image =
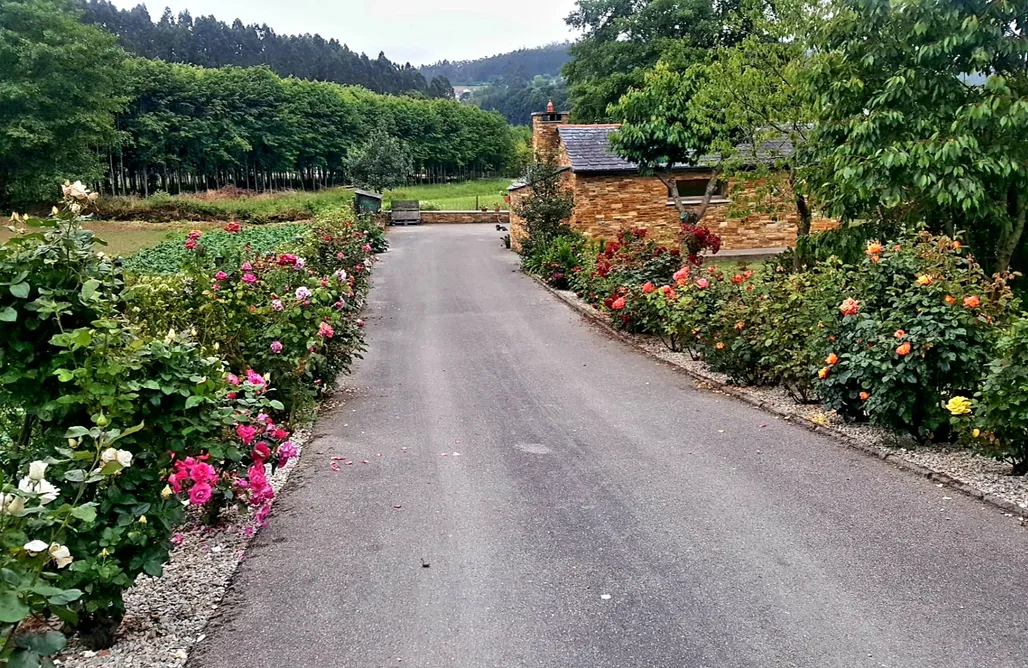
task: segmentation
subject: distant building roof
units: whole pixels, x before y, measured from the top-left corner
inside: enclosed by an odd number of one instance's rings
[[[612,152],[610,148],[610,135],[620,127],[619,125],[562,125],[557,128],[561,140],[571,161],[571,168],[577,173],[635,172],[639,169],[636,163],[623,159]],[[761,162],[790,155],[793,149],[790,139],[783,138],[762,143],[754,156],[754,162]],[[716,156],[702,156],[693,164],[676,164],[674,169],[684,171],[712,166]],[[742,151],[752,153],[752,148],[747,144],[738,146]]]

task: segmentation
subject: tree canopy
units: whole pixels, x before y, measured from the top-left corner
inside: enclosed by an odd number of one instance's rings
[[[0,178],[0,198],[31,199],[41,192],[54,200],[59,183],[72,174],[88,179],[98,177],[102,170],[96,150],[114,139],[114,114],[125,105],[120,70],[124,55],[111,38],[95,28],[81,25],[65,0],[7,0],[0,4]]]
[[[421,73],[427,78],[442,77],[457,85],[464,85],[494,83],[504,80],[530,80],[537,76],[554,77],[558,75],[562,67],[568,60],[568,42],[550,44],[542,47],[521,49],[507,53],[471,60],[454,61],[444,60],[420,68]]]
[[[568,49],[571,59],[562,70],[569,85],[574,119],[581,122],[609,121],[608,106],[617,102],[630,88],[642,85],[645,72],[654,67],[658,60],[673,61],[683,68],[706,57],[707,51],[721,45],[734,44],[746,34],[742,23],[733,19],[742,0],[728,0],[721,2],[710,0],[578,0],[575,10],[566,19],[569,26],[583,32],[582,38]]]
[[[474,102],[483,109],[500,112],[511,125],[531,125],[531,113],[545,110],[551,99],[556,109],[564,110],[568,108],[568,91],[562,80],[538,76],[529,82],[518,79],[504,80],[475,94]]]
[[[1028,201],[1028,64],[1028,4],[1022,0],[1000,2],[969,0],[957,3],[914,0],[836,0],[812,40],[816,55],[810,67],[807,88],[815,110],[813,142],[824,176],[817,194],[829,211],[846,219],[880,217],[901,222],[923,222],[936,231],[966,230],[972,235],[979,259],[990,268],[1003,271],[1016,256],[1025,261],[1024,227]]]
[[[374,59],[354,52],[336,39],[327,40],[318,35],[279,35],[266,24],[244,24],[238,19],[229,24],[212,16],[192,17],[188,10],[175,15],[167,8],[158,22],[154,24],[144,4],[123,11],[108,0],[76,0],[82,7],[84,21],[117,36],[120,44],[131,54],[148,58],[215,68],[231,65],[246,67],[265,65],[281,76],[362,86],[376,92],[396,94],[418,92],[430,97],[452,97],[452,87],[443,75],[428,79],[409,63],[401,65],[392,62],[382,52]]]

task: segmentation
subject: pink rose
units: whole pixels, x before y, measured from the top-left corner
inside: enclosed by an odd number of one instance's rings
[[[696,281],[697,286],[702,289],[707,289],[709,286],[709,280],[705,278],[701,278]]]
[[[205,483],[196,483],[189,492],[190,503],[194,505],[202,505],[208,502],[212,496],[212,490],[209,484]]]
[[[244,444],[248,446],[252,444],[256,437],[257,429],[252,426],[239,424],[236,429],[237,435]]]
[[[219,281],[223,281],[227,279],[228,278],[228,274],[224,271],[220,271],[215,274],[215,279]]]
[[[265,381],[263,377],[252,369],[248,369],[246,373],[247,381],[254,385],[261,386],[265,386]]]
[[[256,283],[258,280],[256,276],[252,273],[248,272],[243,275],[241,280],[246,283],[251,284]]]
[[[278,454],[279,460],[278,465],[281,467],[286,465],[291,459],[296,457],[298,453],[295,444],[290,441],[285,441],[278,447]]]
[[[327,338],[332,338],[334,335],[334,330],[329,324],[325,322],[320,322],[319,328],[318,335]]]
[[[237,386],[241,383],[239,377],[233,374],[228,373],[225,378],[228,383],[232,385]]]
[[[266,461],[270,458],[271,452],[267,442],[261,441],[256,444],[252,453],[253,459],[262,462]]]
[[[270,344],[270,351],[275,354],[281,353],[283,349],[282,343],[278,341],[275,341]]]
[[[184,243],[184,245],[185,249],[190,250],[191,250],[195,249],[198,245],[197,241],[191,239]]]
[[[194,465],[190,471],[190,478],[197,483],[205,483],[217,477],[217,473],[213,466],[206,463],[199,463]]]
[[[365,325],[365,321],[362,319],[358,319],[356,322],[357,326],[360,327],[364,327]]]

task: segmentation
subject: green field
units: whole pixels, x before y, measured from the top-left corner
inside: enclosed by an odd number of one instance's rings
[[[491,209],[498,205],[503,209],[508,208],[503,198],[507,188],[513,181],[509,178],[494,178],[459,183],[412,186],[386,191],[384,205],[387,209],[393,200],[420,200],[424,209],[445,210],[473,210],[484,207]]]

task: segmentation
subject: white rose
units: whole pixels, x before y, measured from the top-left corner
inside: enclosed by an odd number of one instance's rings
[[[88,189],[81,181],[77,181],[66,188],[66,194],[77,199],[85,199],[88,195]]]
[[[49,465],[45,462],[36,460],[30,463],[29,468],[29,478],[34,481],[40,481],[44,479],[46,467]]]
[[[34,540],[24,544],[24,548],[32,557],[40,553],[47,551],[48,547],[48,544],[40,540]]]
[[[124,467],[128,467],[132,465],[133,455],[129,451],[123,450],[118,450],[116,454],[116,458],[119,463]]]
[[[118,452],[115,448],[111,447],[104,450],[101,454],[101,460],[104,464],[114,461],[118,459]]]
[[[49,551],[50,555],[55,561],[58,568],[64,568],[71,564],[74,560],[70,553],[70,551],[66,546],[55,543],[50,546]]]
[[[60,489],[45,480],[33,481],[30,477],[25,477],[19,483],[19,490],[29,494],[34,494],[39,496],[41,505],[45,505],[55,500],[60,493]]]
[[[16,515],[20,513],[24,510],[25,506],[24,500],[19,496],[13,493],[5,494],[0,493],[0,512],[9,515]]]

